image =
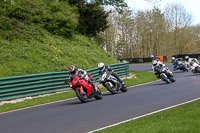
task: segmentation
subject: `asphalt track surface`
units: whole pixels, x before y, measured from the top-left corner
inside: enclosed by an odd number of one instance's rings
[[[69,100],[48,104],[31,108],[5,113],[0,114],[0,132],[3,133],[82,133],[87,132],[107,126],[129,119],[162,109],[171,106],[195,99],[200,97],[200,75],[196,75],[189,72],[178,72],[174,72],[176,80],[176,82],[171,84],[167,84],[162,81],[158,81],[151,83],[135,87],[130,87],[127,92],[114,95],[112,95],[108,92],[103,94],[102,100],[98,100],[92,99],[87,103],[83,104],[77,98]],[[151,65],[135,65],[129,67],[132,69],[143,68],[143,70],[151,70]]]

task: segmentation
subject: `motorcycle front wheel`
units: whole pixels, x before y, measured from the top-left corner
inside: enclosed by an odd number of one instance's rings
[[[114,85],[114,84],[111,83],[111,82],[107,82],[106,81],[105,86],[109,92],[113,94],[117,94],[117,90]]]
[[[84,94],[81,93],[80,89],[76,89],[76,91],[75,91],[77,96],[81,102],[86,103],[88,100],[87,94],[84,92]],[[84,91],[84,90],[83,89],[83,91]]]
[[[171,81],[167,78],[166,74],[162,73],[160,76],[162,80],[166,82],[168,85],[170,82]]]

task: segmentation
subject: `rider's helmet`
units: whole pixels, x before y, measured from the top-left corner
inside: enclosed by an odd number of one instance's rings
[[[178,58],[178,61],[182,61],[182,58]]]
[[[157,60],[153,60],[152,62],[153,66],[156,66],[157,64]]]
[[[100,71],[104,71],[105,70],[105,66],[104,63],[100,63],[98,64],[98,68]]]
[[[176,60],[175,59],[175,57],[172,57],[172,61]]]
[[[185,56],[185,60],[188,61],[189,60],[189,56]]]
[[[69,68],[69,72],[72,73],[74,73],[76,69],[77,68],[73,65],[72,64]]]

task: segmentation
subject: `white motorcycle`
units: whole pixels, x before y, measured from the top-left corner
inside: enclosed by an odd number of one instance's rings
[[[190,69],[192,73],[200,73],[200,65],[198,63],[194,62],[190,62]]]
[[[107,88],[110,93],[115,94],[120,90],[123,92],[126,92],[127,91],[127,87],[123,86],[114,76],[110,75],[105,72],[101,75],[100,76],[99,82],[102,84],[103,84],[103,86]]]

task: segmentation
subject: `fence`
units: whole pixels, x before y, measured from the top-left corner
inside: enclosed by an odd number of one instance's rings
[[[172,55],[172,57],[180,58],[185,59],[185,56],[189,56],[191,58],[196,58],[196,59],[200,60],[200,53],[181,53],[183,54]]]
[[[20,76],[16,76],[10,77],[0,78],[0,101],[8,100],[25,97],[30,96],[38,95],[56,92],[70,90],[72,89],[67,85],[63,83],[68,78],[69,72],[67,71],[63,71],[61,72],[52,72],[48,73],[36,74]],[[120,78],[121,77],[125,77],[129,75],[129,67],[127,63],[118,63],[120,64],[116,64],[108,65],[113,68]],[[91,74],[96,83],[98,84],[99,73],[97,68],[95,68],[87,70],[88,74]]]
[[[148,58],[130,58],[118,59],[119,61],[124,62],[133,63],[137,63],[150,62],[152,61],[152,58],[150,57],[146,57]],[[159,57],[163,60],[161,61],[167,62],[167,56],[156,56]]]

